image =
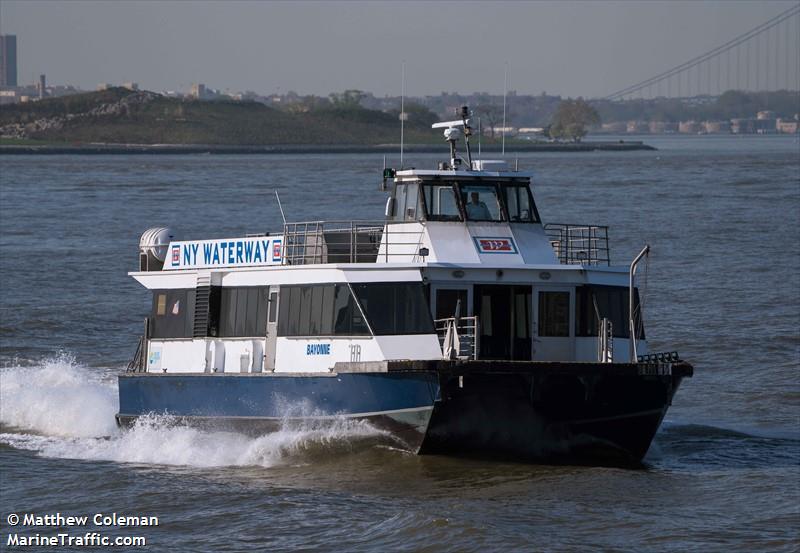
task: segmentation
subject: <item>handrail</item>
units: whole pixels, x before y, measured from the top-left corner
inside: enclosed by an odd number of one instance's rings
[[[549,223],[544,225],[544,229],[560,263],[567,264],[595,265],[603,263],[610,265],[610,253],[608,243],[608,226],[580,224]]]
[[[601,363],[613,363],[613,328],[612,323],[608,318],[603,318],[600,322],[598,336],[598,361]]]
[[[398,230],[392,227],[393,223],[370,221],[310,221],[287,223],[284,227],[284,246],[283,265],[299,265],[344,262],[351,263],[374,263],[378,261],[378,256],[385,261],[402,256],[415,260],[422,243],[423,233],[421,228]]]
[[[461,317],[452,317],[434,320],[435,327],[440,341],[443,357],[446,357],[447,351],[445,351],[448,344],[448,335],[452,336],[453,331],[459,336],[451,341],[458,344],[457,357],[463,359],[470,359],[474,360],[478,359],[480,326],[478,316]]]
[[[630,362],[635,363],[637,360],[637,352],[636,348],[637,336],[634,318],[634,278],[637,266],[640,261],[644,256],[649,255],[650,248],[649,244],[644,247],[631,263],[629,271],[629,325],[630,331],[629,342]]]

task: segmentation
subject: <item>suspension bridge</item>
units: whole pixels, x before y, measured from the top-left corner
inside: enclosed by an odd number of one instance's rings
[[[717,96],[728,90],[756,91],[779,90],[800,90],[800,2],[759,25],[719,46],[656,75],[615,91],[602,99],[612,101],[663,98],[684,98],[706,96],[710,97]]]

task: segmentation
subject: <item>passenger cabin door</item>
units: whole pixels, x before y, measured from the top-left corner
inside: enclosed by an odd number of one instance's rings
[[[533,359],[537,361],[569,361],[574,360],[574,320],[573,316],[575,301],[573,288],[547,288],[536,290],[536,300],[534,312],[534,350]]]
[[[268,293],[267,312],[266,335],[264,354],[264,366],[266,371],[274,371],[275,367],[277,334],[277,328],[279,300],[279,290],[277,286],[270,286]]]
[[[523,285],[476,285],[474,295],[474,313],[479,316],[480,338],[479,359],[494,360],[514,360],[529,361],[532,357],[532,349],[531,330],[532,326],[531,299],[532,287]]]

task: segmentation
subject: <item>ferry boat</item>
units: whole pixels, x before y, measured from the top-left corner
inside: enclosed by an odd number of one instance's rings
[[[139,270],[129,274],[152,293],[152,306],[135,356],[119,380],[119,425],[129,425],[146,414],[167,414],[183,422],[256,432],[271,431],[292,420],[363,419],[391,433],[405,447],[421,454],[449,454],[569,463],[639,462],[644,457],[683,378],[693,376],[693,367],[674,352],[648,352],[636,279],[637,266],[650,253],[647,245],[631,263],[611,265],[606,226],[543,223],[533,196],[531,174],[508,167],[504,161],[472,160],[468,108],[463,107],[458,120],[438,123],[450,147],[450,159],[434,169],[384,169],[382,189],[388,193],[383,221],[284,222],[282,232],[209,240],[178,240],[167,227],[147,230],[139,242]]]

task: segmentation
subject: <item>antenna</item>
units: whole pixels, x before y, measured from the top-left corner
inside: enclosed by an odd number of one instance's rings
[[[404,151],[404,124],[406,115],[404,109],[405,81],[405,60],[403,60],[401,68],[401,108],[400,112],[401,128],[400,158],[400,169],[404,168],[403,167]]]
[[[276,190],[275,189],[275,193],[279,208],[279,209],[281,213],[284,224],[284,227],[287,223],[286,218],[283,210],[278,191]]]
[[[506,124],[506,100],[508,84],[508,62],[505,63],[504,80],[503,107],[503,119],[502,142],[502,155],[505,156],[505,146]]]
[[[482,134],[481,119],[479,116],[478,119],[478,160],[482,159],[481,152],[481,136]]]

